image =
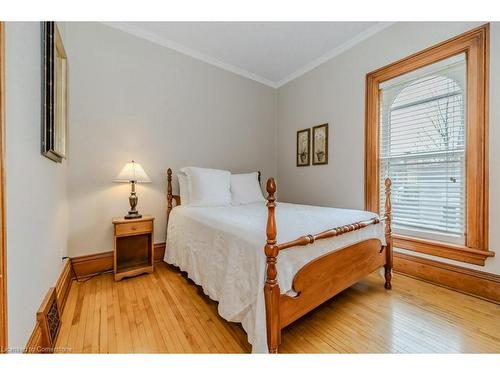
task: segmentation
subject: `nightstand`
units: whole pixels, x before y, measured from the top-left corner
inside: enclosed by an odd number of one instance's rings
[[[154,217],[146,215],[141,218],[135,219],[113,218],[114,230],[114,277],[116,282],[125,277],[135,276],[144,273],[152,273],[154,269],[154,248],[153,244],[154,240]]]

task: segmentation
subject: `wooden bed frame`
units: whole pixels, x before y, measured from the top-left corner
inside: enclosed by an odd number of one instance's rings
[[[264,290],[266,311],[267,337],[269,353],[277,353],[281,340],[281,330],[321,304],[362,279],[382,266],[385,268],[385,289],[391,289],[392,268],[393,260],[391,222],[391,181],[388,177],[385,181],[385,219],[376,218],[330,229],[314,235],[308,234],[300,237],[293,241],[280,244],[276,242],[277,230],[275,216],[276,200],[275,195],[277,187],[274,178],[269,178],[266,185],[268,214],[266,230],[267,240],[264,250],[267,260],[266,278]],[[385,221],[385,231],[386,247],[377,239],[368,239],[326,254],[313,260],[304,266],[298,271],[293,280],[293,289],[297,294],[293,297],[286,294],[281,294],[277,278],[277,257],[280,252],[298,246],[307,246],[318,240],[331,238],[379,223]],[[167,172],[167,221],[173,206],[173,201],[177,206],[181,204],[180,196],[172,194],[172,172],[170,167]]]

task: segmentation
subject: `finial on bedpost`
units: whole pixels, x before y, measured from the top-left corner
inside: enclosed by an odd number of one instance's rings
[[[274,212],[276,205],[275,200],[276,184],[274,178],[270,178],[267,180],[266,189],[268,194],[266,207],[268,207],[268,217],[266,233],[267,235],[267,242],[269,245],[271,241],[273,245],[276,244],[276,237],[277,233]]]
[[[266,271],[266,279],[264,291],[265,296],[267,335],[268,347],[269,353],[277,353],[281,338],[281,334],[279,310],[280,289],[277,279],[277,270],[276,263],[279,250],[276,244],[276,240],[277,232],[275,216],[276,198],[275,199],[276,185],[274,178],[269,178],[266,185],[266,189],[268,193],[267,202],[268,214],[266,230],[267,239],[265,247],[266,261],[267,266]]]
[[[171,211],[173,207],[172,202],[173,198],[172,191],[172,171],[169,167],[167,173],[167,222],[168,224],[168,219]]]
[[[392,182],[388,176],[385,180],[385,228],[386,250],[386,263],[384,267],[385,269],[385,289],[391,289],[392,270],[393,260],[392,236],[391,219],[392,204],[391,203],[391,188]]]

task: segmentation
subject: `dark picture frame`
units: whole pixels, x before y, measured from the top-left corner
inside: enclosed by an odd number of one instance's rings
[[[305,129],[297,131],[296,157],[296,166],[299,167],[310,166],[310,129],[309,129]]]
[[[61,36],[56,23],[52,21],[41,23],[42,33],[42,99],[41,154],[56,162],[60,162],[67,157],[67,130],[68,126],[67,105],[68,101],[67,99],[68,91],[67,87],[68,75],[68,69],[67,58]]]
[[[326,123],[313,127],[312,138],[312,165],[324,165],[328,164],[328,149],[329,127],[328,123]]]

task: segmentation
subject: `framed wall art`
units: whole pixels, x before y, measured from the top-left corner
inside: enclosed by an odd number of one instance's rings
[[[313,127],[312,142],[312,165],[319,165],[328,164],[328,123],[324,124]]]
[[[310,129],[305,129],[297,131],[297,142],[296,163],[296,167],[306,166],[310,166]]]
[[[41,141],[41,151],[43,155],[56,162],[60,162],[67,157],[67,136],[68,120],[67,116],[68,104],[67,96],[68,72],[68,67],[67,58],[62,39],[56,23],[54,22],[42,22],[42,118]]]

